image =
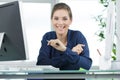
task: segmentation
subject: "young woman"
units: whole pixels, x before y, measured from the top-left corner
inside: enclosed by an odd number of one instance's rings
[[[70,25],[72,22],[72,13],[70,8],[67,4],[63,3],[56,3],[58,4],[54,5],[51,15],[51,20],[54,30],[54,31],[47,32],[43,37],[42,41],[41,42],[41,47],[39,53],[39,55],[37,61],[37,65],[51,65],[55,67],[60,69],[61,70],[79,70],[81,68],[88,70],[90,69],[92,62],[91,58],[89,56],[89,50],[88,45],[86,39],[82,33],[78,30],[71,30],[69,29]]]

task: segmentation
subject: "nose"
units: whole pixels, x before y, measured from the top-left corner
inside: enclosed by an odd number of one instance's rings
[[[63,20],[59,19],[58,22],[58,24],[63,24],[65,22]]]

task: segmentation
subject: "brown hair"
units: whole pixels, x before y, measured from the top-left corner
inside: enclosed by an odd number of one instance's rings
[[[63,9],[68,11],[68,14],[71,20],[72,20],[72,13],[70,8],[67,4],[63,3],[59,3],[55,4],[52,10],[51,17],[52,20],[53,15],[56,10]]]

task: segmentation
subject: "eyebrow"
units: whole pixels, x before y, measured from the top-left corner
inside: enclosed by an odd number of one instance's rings
[[[64,17],[58,17],[61,18],[66,17],[67,19],[67,16],[62,16]],[[59,16],[55,16],[53,17],[57,17]]]

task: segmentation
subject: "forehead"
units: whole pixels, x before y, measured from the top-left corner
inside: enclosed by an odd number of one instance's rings
[[[53,15],[54,16],[61,17],[65,16],[68,17],[69,16],[68,11],[63,9],[58,9],[60,10],[56,10]]]

